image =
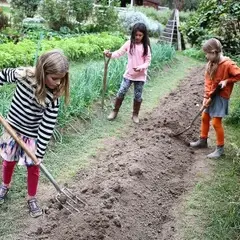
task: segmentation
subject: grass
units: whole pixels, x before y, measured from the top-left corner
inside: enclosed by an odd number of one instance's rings
[[[240,150],[240,136],[239,125],[230,125],[225,123],[225,136],[226,142],[225,146],[226,152],[226,156],[218,161],[212,161],[215,166],[212,175],[206,179],[201,180],[189,194],[186,203],[184,203],[184,215],[185,223],[183,224],[184,232],[184,240],[192,239],[197,240],[236,240],[240,239]],[[234,89],[232,97],[231,111],[235,108],[236,104],[239,100],[239,86]],[[190,216],[191,221],[186,220]],[[194,218],[194,225],[192,223]]]
[[[46,166],[51,172],[58,182],[62,182],[71,181],[72,178],[80,168],[85,168],[89,166],[89,158],[97,156],[97,152],[106,147],[103,140],[110,137],[118,137],[127,132],[128,128],[133,124],[130,118],[132,109],[132,94],[130,91],[124,102],[118,117],[114,122],[107,122],[106,117],[111,107],[110,101],[107,102],[107,107],[103,112],[99,111],[92,113],[91,120],[81,124],[75,123],[69,124],[68,127],[73,129],[64,135],[61,143],[54,144],[48,152],[45,159]],[[144,113],[152,111],[158,104],[160,99],[166,95],[177,86],[180,81],[187,73],[189,68],[201,65],[201,63],[183,56],[178,56],[177,60],[171,64],[172,68],[157,71],[146,84],[144,91],[144,100],[140,116],[143,119]],[[26,226],[24,220],[27,216],[24,203],[24,196],[26,192],[26,187],[25,183],[26,177],[24,168],[17,168],[14,177],[14,183],[7,203],[0,207],[0,224],[1,240],[11,239],[11,234],[20,232]],[[40,193],[44,182],[47,185],[47,180],[41,177]]]

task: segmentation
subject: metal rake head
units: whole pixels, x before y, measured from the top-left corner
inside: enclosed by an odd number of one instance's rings
[[[82,208],[86,206],[88,204],[82,199],[81,199],[74,194],[67,188],[62,188],[60,192],[59,191],[55,198],[63,207],[71,213],[78,212],[80,212],[80,208]]]

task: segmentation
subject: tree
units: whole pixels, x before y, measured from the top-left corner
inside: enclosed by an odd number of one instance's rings
[[[24,17],[33,17],[36,11],[41,0],[11,0],[10,4],[12,9],[17,12],[22,13],[20,14]]]

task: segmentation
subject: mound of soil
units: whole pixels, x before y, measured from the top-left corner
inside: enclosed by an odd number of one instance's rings
[[[188,77],[183,80],[177,89],[162,100],[157,108],[142,119],[140,124],[133,127],[126,137],[119,139],[110,139],[105,142],[107,149],[98,154],[89,170],[80,171],[71,185],[73,191],[87,202],[87,206],[81,208],[80,213],[70,215],[67,211],[56,206],[54,201],[50,202],[43,217],[33,221],[32,226],[18,239],[39,239],[64,240],[68,239],[85,240],[148,240],[161,239],[172,240],[175,232],[174,226],[170,224],[167,229],[162,227],[172,221],[171,208],[181,194],[185,193],[187,182],[183,177],[193,164],[194,158],[194,151],[187,146],[188,141],[198,138],[200,117],[190,130],[179,137],[174,139],[171,134],[182,130],[187,127],[198,111],[202,102],[204,68],[196,68],[191,71]]]

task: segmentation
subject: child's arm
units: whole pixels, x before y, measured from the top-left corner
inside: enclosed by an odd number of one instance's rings
[[[111,57],[112,58],[118,58],[124,55],[128,50],[130,45],[130,41],[127,41],[119,50],[112,52]]]
[[[50,103],[50,105],[45,109],[40,125],[39,124],[37,143],[36,156],[38,159],[42,159],[44,155],[48,144],[50,139],[51,139],[53,132],[57,119],[59,107],[59,101],[58,99],[54,102]]]
[[[231,82],[233,83],[239,81],[240,81],[240,68],[235,64],[237,63],[231,62],[231,64],[229,64],[229,68],[228,70],[230,77],[224,80],[227,80],[227,82]]]
[[[210,97],[211,89],[212,82],[207,75],[207,73],[205,73],[205,77],[204,90],[204,98],[207,99]]]
[[[148,52],[147,56],[145,56],[144,64],[137,66],[136,71],[142,71],[146,69],[150,66],[151,60],[151,51],[149,46],[148,48]]]
[[[19,79],[16,76],[16,69],[12,68],[6,68],[1,71],[0,72],[0,86],[5,84],[8,83],[14,83]]]

